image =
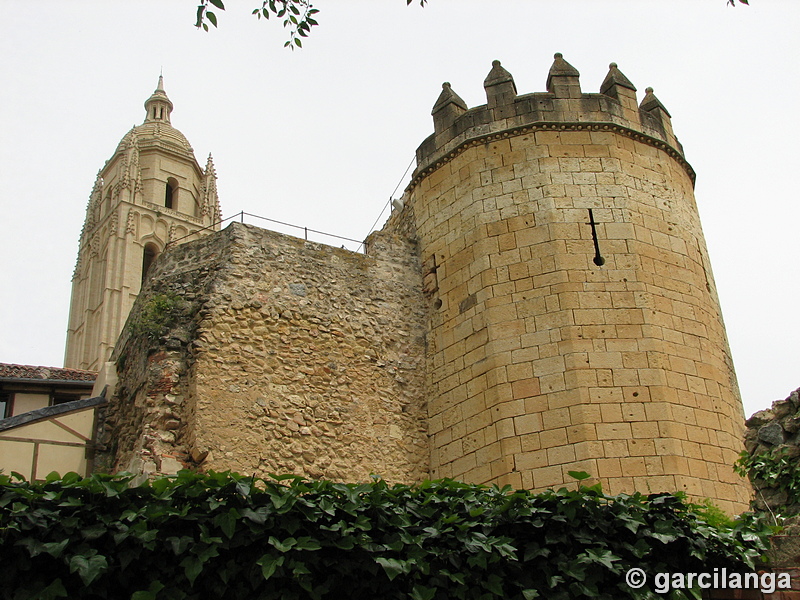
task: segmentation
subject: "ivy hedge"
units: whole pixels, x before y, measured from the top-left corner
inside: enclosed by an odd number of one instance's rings
[[[282,476],[266,480],[229,473],[198,474],[186,471],[173,478],[161,478],[132,487],[132,475],[50,476],[45,482],[29,483],[16,476],[0,475],[0,595],[11,600],[38,598],[164,600],[199,599],[436,599],[648,599],[658,597],[646,586],[635,591],[624,583],[628,568],[639,567],[649,574],[664,572],[707,572],[716,567],[748,571],[765,546],[754,530],[723,523],[711,524],[702,518],[703,508],[670,494],[606,496],[597,486],[538,493],[469,485],[449,480],[390,486],[379,478],[368,484],[344,484]],[[673,598],[696,597],[691,592],[673,592]]]

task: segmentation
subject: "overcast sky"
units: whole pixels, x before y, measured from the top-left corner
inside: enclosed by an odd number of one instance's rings
[[[0,0],[3,28],[0,38],[0,197],[4,227],[0,242],[0,362],[62,366],[71,281],[86,204],[98,170],[113,152],[122,136],[145,117],[143,106],[163,69],[165,88],[175,106],[171,122],[187,136],[201,165],[213,153],[224,217],[243,211],[360,240],[370,232],[422,140],[433,131],[430,110],[446,80],[470,107],[486,102],[482,82],[496,58],[513,74],[519,93],[542,92],[555,51],[580,71],[583,91],[597,92],[612,60],[637,87],[640,101],[648,85],[672,114],[673,126],[697,175],[696,194],[747,415],[799,387],[800,213],[796,180],[800,164],[798,105],[800,94],[800,3],[796,0],[751,0],[752,6],[730,7],[722,0],[431,0],[425,9],[401,0],[317,0],[319,25],[299,52],[283,49],[285,34],[278,23],[258,21],[248,13],[261,0],[230,0],[217,30],[206,34],[193,28],[194,0]]]

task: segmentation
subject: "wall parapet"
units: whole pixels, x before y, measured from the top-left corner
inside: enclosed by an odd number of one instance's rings
[[[487,104],[469,108],[446,81],[432,111],[435,131],[416,149],[417,166],[408,189],[415,187],[421,179],[471,146],[541,130],[574,130],[613,131],[666,151],[678,161],[694,182],[696,173],[685,159],[682,146],[672,131],[671,116],[649,86],[640,105],[636,106],[636,89],[613,62],[599,93],[581,93],[578,81],[579,73],[557,53],[547,81],[548,91],[517,95],[512,76],[496,60],[484,83],[487,95]]]

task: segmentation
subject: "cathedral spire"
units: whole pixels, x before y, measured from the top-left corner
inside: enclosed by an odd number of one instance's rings
[[[147,112],[145,122],[161,121],[170,124],[170,116],[173,106],[166,93],[163,86],[163,75],[159,75],[157,88],[144,104]]]
[[[213,223],[217,223],[221,221],[221,209],[219,201],[216,182],[217,178],[216,172],[211,153],[209,154],[204,172],[204,179],[202,191],[202,201],[201,212],[204,217],[210,217]]]

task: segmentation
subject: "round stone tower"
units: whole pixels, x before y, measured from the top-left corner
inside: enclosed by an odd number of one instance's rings
[[[469,109],[447,82],[433,109],[434,132],[417,150],[417,167],[400,209],[386,226],[417,236],[430,308],[428,385],[432,476],[539,489],[574,482],[569,471],[587,471],[610,492],[681,490],[695,497],[711,499],[730,512],[746,509],[748,489],[731,468],[741,449],[743,412],[693,191],[695,176],[672,129],[670,114],[649,88],[639,106],[634,86],[613,63],[599,93],[582,93],[578,71],[557,54],[547,77],[547,92],[518,95],[512,76],[496,60],[484,83],[488,104]]]

